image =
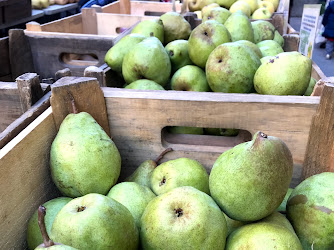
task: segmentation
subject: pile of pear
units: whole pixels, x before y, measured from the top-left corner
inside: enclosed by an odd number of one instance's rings
[[[232,13],[239,11],[241,11],[250,18],[255,19],[270,19],[275,11],[277,11],[280,1],[278,0],[188,0],[188,6],[189,10],[195,12],[200,20],[201,19],[204,18],[209,8],[221,7],[228,10]]]
[[[105,60],[111,69],[124,79],[124,87],[130,89],[187,91],[208,92],[239,93],[253,93],[267,95],[311,95],[316,80],[311,78],[312,60],[297,52],[283,52],[284,39],[270,22],[263,20],[251,21],[241,10],[233,13],[219,6],[208,11],[208,5],[202,23],[192,30],[190,25],[183,16],[175,12],[167,12],[158,19],[142,21],[132,30],[131,34],[125,36],[106,53]]]
[[[27,232],[27,241],[29,249],[49,248],[54,249],[169,249],[173,250],[194,249],[312,249],[333,249],[334,215],[334,173],[324,173],[313,176],[303,181],[294,189],[289,189],[293,173],[293,158],[287,145],[279,138],[259,132],[255,133],[252,140],[238,145],[222,153],[216,160],[211,169],[207,169],[199,161],[187,157],[175,158],[171,149],[167,149],[155,160],[147,160],[140,164],[125,180],[121,181],[119,177],[122,166],[120,154],[117,147],[91,115],[85,112],[68,115],[63,122],[51,146],[50,157],[50,172],[52,179],[62,196],[49,200],[39,207],[29,220]],[[159,163],[165,153],[170,154],[169,159]]]

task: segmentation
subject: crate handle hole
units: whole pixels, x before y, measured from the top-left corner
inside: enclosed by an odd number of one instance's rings
[[[161,139],[163,147],[170,147],[174,150],[190,151],[207,152],[223,152],[241,143],[252,140],[252,134],[248,131],[239,129],[237,134],[231,135],[220,135],[223,134],[229,134],[226,130],[215,129],[217,133],[216,136],[212,128],[210,133],[207,129],[203,129],[204,134],[187,134],[176,132],[170,127],[164,127],[161,132]]]
[[[66,66],[66,65],[71,66],[86,67],[91,66],[95,66],[99,64],[98,56],[92,53],[87,54],[69,53],[61,53],[60,57],[60,61]]]
[[[120,34],[127,30],[128,29],[130,28],[127,27],[117,27],[116,29],[116,33],[119,34]]]

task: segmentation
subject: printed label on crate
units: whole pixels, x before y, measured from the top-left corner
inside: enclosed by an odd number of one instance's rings
[[[313,49],[315,41],[318,23],[319,16],[320,14],[321,4],[306,4],[304,6],[301,25],[300,32],[300,37],[299,52],[306,56],[310,58],[312,58]]]

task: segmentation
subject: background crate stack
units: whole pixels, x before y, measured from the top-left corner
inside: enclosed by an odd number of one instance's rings
[[[0,24],[4,24],[8,23],[24,18],[31,16],[32,7],[31,4],[31,0],[0,0]]]

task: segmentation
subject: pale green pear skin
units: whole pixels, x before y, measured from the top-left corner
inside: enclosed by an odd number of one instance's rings
[[[300,242],[297,236],[285,227],[276,224],[264,222],[254,223],[245,225],[237,229],[229,235],[226,244],[226,250],[238,249],[257,250],[277,249],[280,250],[303,250]]]
[[[82,196],[91,193],[95,193],[106,194],[117,181],[120,174],[121,164],[121,158],[118,149],[114,143],[98,123],[94,119],[91,115],[85,112],[67,115],[60,127],[57,135],[52,144],[51,148],[50,157],[51,175],[54,182],[58,188],[65,196],[74,197]]]
[[[131,89],[148,90],[165,90],[162,86],[153,81],[145,79],[140,79],[142,80],[137,80],[133,82],[126,86],[125,85],[125,89]]]
[[[47,212],[44,218],[47,233],[50,234],[51,232],[51,228],[54,220],[57,214],[61,209],[64,206],[70,201],[72,200],[71,198],[67,197],[60,197],[53,199],[46,202],[43,205],[46,209]],[[29,220],[28,224],[27,233],[27,238],[28,248],[30,249],[34,249],[43,243],[43,239],[38,223],[38,211],[36,210],[35,212]]]
[[[286,212],[286,208],[287,202],[293,190],[293,188],[289,188],[284,198],[284,199],[281,204],[277,209],[276,211],[281,212]]]
[[[260,59],[262,65],[263,64],[267,62],[271,59],[275,59],[275,56],[267,56],[263,57]]]
[[[141,219],[141,241],[143,249],[169,250],[182,249],[187,250],[200,249],[204,250],[219,249],[224,249],[227,232],[226,222],[223,214],[219,208],[210,196],[192,187],[180,187],[157,197],[150,202],[146,208]]]
[[[276,42],[272,40],[265,40],[258,43],[257,44],[261,52],[264,57],[269,56],[275,56],[279,54],[284,52],[284,51],[280,45]]]
[[[273,95],[303,95],[308,87],[310,81],[312,69],[312,61],[298,52],[285,52],[280,54],[279,54],[261,65],[256,72],[254,78],[254,86],[258,94]]]
[[[145,36],[146,37],[151,37],[153,36],[158,38],[161,42],[162,43],[164,43],[164,27],[162,22],[163,21],[159,19],[157,20],[145,20],[136,25],[131,32],[132,33],[140,34]]]
[[[193,64],[189,56],[188,49],[188,41],[186,40],[176,40],[169,43],[165,46],[166,51],[170,58],[172,68],[172,72],[175,72],[179,69],[187,65],[191,65]]]
[[[107,197],[112,198],[126,207],[130,212],[134,218],[137,227],[140,228],[140,219],[147,205],[152,199],[157,196],[152,192],[150,188],[147,187],[134,182],[123,182],[118,184],[111,188],[111,189],[107,195]]]
[[[231,37],[228,31],[225,26],[216,21],[212,20],[213,21],[207,21],[201,24],[194,29],[191,34],[189,38],[189,54],[190,58],[194,64],[204,69],[208,58],[212,51],[219,45],[225,43],[231,42]]]
[[[202,23],[203,21],[203,17],[208,15],[208,11],[209,13],[211,9],[218,7],[220,7],[218,3],[217,5],[216,1],[215,3],[210,4],[203,7],[201,11],[202,19]]]
[[[205,13],[202,18],[202,22],[208,21],[209,20],[213,20],[217,21],[222,24],[224,24],[228,18],[229,18],[232,13],[228,10],[224,8],[220,7],[215,7],[217,8],[213,8],[209,11]]]
[[[206,92],[210,91],[210,88],[207,81],[205,72],[199,67],[194,65],[188,65],[183,67],[176,71],[171,80],[171,84],[172,90],[185,91],[189,91]]]
[[[275,36],[275,28],[270,22],[262,20],[252,21],[251,23],[254,33],[254,43],[258,43],[265,40],[273,40]]]
[[[234,231],[238,228],[242,226],[247,224],[247,222],[245,222],[234,220],[230,218],[224,213],[223,214],[226,220],[227,226],[227,236],[228,236]]]
[[[259,58],[261,59],[263,57],[262,54],[261,50],[259,48],[256,44],[251,42],[247,40],[240,40],[235,42],[243,45],[254,51]]]
[[[334,249],[334,173],[330,172],[322,172],[324,173],[314,175],[306,179],[297,186],[290,195],[287,205],[287,216],[294,228],[305,250],[306,249],[311,249],[312,244],[314,250],[329,250]]]
[[[113,199],[99,194],[93,193],[74,199],[64,206],[57,215],[52,226],[51,233],[52,239],[56,242],[72,246],[81,250],[88,249],[125,249],[123,250],[137,249],[139,240],[139,234],[133,217],[127,208]]]
[[[155,168],[152,174],[151,179],[151,189],[156,195],[160,195],[169,191],[175,188],[183,186],[191,186],[205,193],[209,194],[209,176],[206,171],[204,167],[197,161],[189,158],[179,158],[174,160],[170,160],[161,164]]]
[[[273,40],[277,42],[283,49],[284,46],[284,39],[276,29],[275,34]]]
[[[124,58],[122,66],[122,70],[123,76],[127,84],[129,84],[137,80],[144,79],[151,80],[159,84],[163,87],[166,85],[169,80],[169,77],[171,73],[171,65],[169,57],[166,52],[164,47],[158,39],[154,37],[150,37],[137,44],[133,48]]]
[[[193,11],[199,11],[203,9],[204,7],[213,3],[216,3],[216,0],[191,0],[193,1],[188,1],[188,5],[189,11],[195,12]]]
[[[105,61],[110,68],[115,71],[119,73],[123,72],[122,71],[122,65],[124,57],[133,47],[135,45],[144,40],[146,37],[142,35],[138,34],[129,34],[121,39],[121,40],[108,50],[105,57]]]
[[[251,23],[246,15],[240,12],[235,12],[228,18],[224,24],[231,36],[232,42],[238,41],[241,40],[247,40],[254,43],[254,34],[253,29]]]
[[[234,3],[238,0],[217,0],[217,3],[222,7],[229,9],[233,3]]]
[[[55,250],[79,250],[76,248],[74,248],[70,246],[64,245],[55,245],[45,248],[44,246],[35,248],[36,249],[46,249],[50,250],[48,249]]]
[[[253,137],[252,141],[242,143],[227,151],[220,155],[214,164],[210,174],[210,178],[209,182],[211,195],[227,216],[235,220],[246,221],[254,221],[259,220],[273,213],[283,200],[292,178],[293,166],[293,162],[291,152],[283,141],[276,137],[268,136],[261,132],[257,132]]]
[[[254,75],[261,64],[259,57],[250,49],[238,43],[227,43],[219,46],[211,53],[207,61],[206,68],[206,76],[210,87],[214,92],[235,93],[251,93],[254,87],[253,82]]]
[[[274,224],[283,226],[284,227],[291,231],[291,232],[295,234],[295,232],[291,224],[287,218],[282,214],[279,212],[275,211],[270,215],[260,220],[259,222],[265,222]]]
[[[174,12],[168,12],[164,14],[159,18],[162,20],[164,28],[164,43],[167,44],[175,40],[185,39],[186,40],[188,39],[191,32],[191,27],[190,25],[184,18],[181,14]]]
[[[203,133],[203,128],[195,127],[176,126],[171,126],[173,127],[169,127],[169,133],[176,134],[193,134],[202,135]]]
[[[151,188],[151,178],[153,171],[157,166],[156,162],[155,162],[152,160],[146,160],[138,166],[136,170],[128,177],[124,180],[130,182],[135,182],[146,187]]]
[[[304,94],[304,96],[310,96],[312,93],[316,83],[316,81],[312,76],[310,79],[309,85],[307,89]]]

